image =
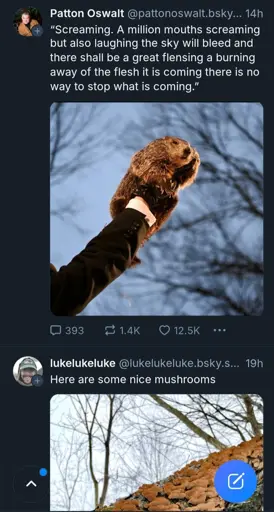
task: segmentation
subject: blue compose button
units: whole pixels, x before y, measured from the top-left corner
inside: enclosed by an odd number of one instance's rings
[[[257,486],[257,479],[255,471],[249,464],[239,460],[231,460],[220,466],[215,475],[214,484],[216,490],[220,496],[222,498],[226,501],[233,503],[241,503],[249,499],[255,491]]]

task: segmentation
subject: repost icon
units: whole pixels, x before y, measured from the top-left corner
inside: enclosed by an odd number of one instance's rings
[[[111,335],[115,334],[115,325],[107,325],[109,326],[105,326],[105,335]]]
[[[57,335],[61,335],[62,330],[62,326],[60,325],[51,325],[50,328],[50,334],[53,336]]]

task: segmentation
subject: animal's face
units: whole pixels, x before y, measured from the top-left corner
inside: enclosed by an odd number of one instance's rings
[[[162,139],[166,145],[167,151],[170,156],[166,165],[170,177],[174,185],[174,188],[183,188],[192,184],[196,177],[200,163],[200,158],[198,152],[186,141],[182,139],[174,137],[166,137]]]
[[[187,141],[176,137],[167,136],[153,141],[147,145],[144,149],[140,151],[133,156],[132,163],[137,172],[136,173],[146,181],[158,183],[158,185],[167,192],[174,192],[192,184],[196,177],[200,163],[199,154]]]
[[[165,138],[167,146],[172,149],[170,149],[170,154],[172,154],[171,163],[171,169],[172,176],[171,178],[174,184],[176,190],[176,183],[178,188],[184,188],[192,184],[195,179],[197,175],[200,163],[200,157],[196,149],[191,146],[187,141],[173,137],[167,137]]]

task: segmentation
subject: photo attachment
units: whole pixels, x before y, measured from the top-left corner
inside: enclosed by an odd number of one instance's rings
[[[50,511],[110,511],[114,512],[205,511],[215,512],[219,511],[256,512],[263,510],[263,401],[259,395],[247,394],[202,394],[147,395],[94,394],[90,395],[55,395],[50,402],[51,441],[50,454]]]
[[[90,289],[84,278],[74,280],[72,268],[63,299],[77,305],[78,296],[87,298],[86,305],[78,310],[82,316],[260,316],[263,310],[263,106],[257,103],[55,103],[50,108],[50,172],[51,194],[50,228],[51,248],[51,273],[64,269],[84,248],[108,226],[108,235],[101,244],[94,244],[95,258],[92,271],[95,276],[100,292],[89,298]],[[137,193],[148,203],[157,219],[130,266],[116,279],[112,280],[113,258],[109,257],[102,269],[98,263],[110,249],[120,250],[126,235],[121,221],[115,229],[109,225]]]

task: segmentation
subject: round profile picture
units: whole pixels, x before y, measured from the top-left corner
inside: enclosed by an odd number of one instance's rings
[[[20,385],[28,387],[33,387],[31,386],[36,385],[33,380],[37,375],[39,381],[39,376],[43,376],[43,368],[40,362],[35,358],[30,356],[26,356],[17,360],[14,365],[13,370],[13,375],[15,379]]]
[[[38,9],[34,7],[27,7],[25,8],[20,8],[15,14],[13,24],[15,29],[20,36],[28,37],[33,36],[41,36],[43,32],[42,23],[42,18],[40,13]]]

